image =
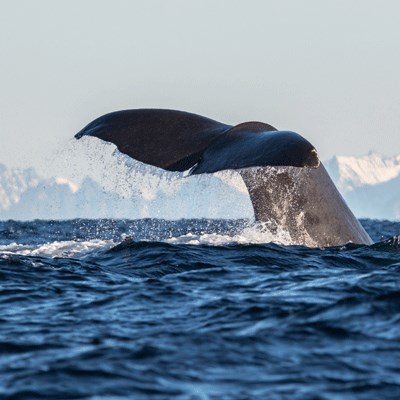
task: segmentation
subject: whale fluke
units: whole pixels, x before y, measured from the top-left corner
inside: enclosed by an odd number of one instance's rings
[[[116,145],[119,151],[135,159],[160,168],[173,171],[185,171],[198,162],[201,154],[210,143],[231,128],[231,126],[198,115],[180,111],[153,109],[139,109],[137,110],[126,110],[109,113],[94,120],[81,130],[75,137],[79,139],[83,136],[93,136]]]
[[[271,125],[260,122],[248,122],[233,126],[194,114],[180,111],[156,109],[138,109],[113,112],[100,117],[88,124],[74,137],[92,136],[108,142],[114,143],[121,152],[139,161],[170,171],[183,171],[190,170],[190,174],[212,173],[223,170],[234,169],[240,173],[247,187],[253,205],[256,221],[268,222],[269,226],[275,226],[287,231],[295,243],[311,246],[334,246],[350,242],[364,244],[372,244],[371,239],[349,209],[320,162],[317,152],[310,142],[297,133],[289,131],[279,131]]]
[[[116,145],[119,151],[135,159],[151,165],[172,171],[185,171],[198,164],[191,173],[211,173],[219,170],[234,169],[264,165],[315,166],[319,163],[314,147],[305,139],[297,133],[285,131],[278,131],[270,125],[258,122],[250,122],[233,126],[221,123],[198,115],[180,111],[152,109],[141,109],[119,111],[104,115],[91,122],[74,137],[78,139],[84,136],[93,136]]]

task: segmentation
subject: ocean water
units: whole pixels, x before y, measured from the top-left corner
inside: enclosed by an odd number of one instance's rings
[[[377,244],[368,247],[352,245],[325,249],[314,249],[290,245],[284,237],[273,237],[261,233],[244,221],[224,221],[196,220],[169,222],[158,220],[74,220],[66,221],[0,222],[0,399],[350,399],[400,399],[400,265],[399,222],[363,220],[363,224]]]

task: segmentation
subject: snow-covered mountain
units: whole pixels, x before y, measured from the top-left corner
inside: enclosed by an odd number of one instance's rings
[[[28,190],[37,187],[39,184],[40,179],[32,168],[23,170],[17,169],[7,169],[4,165],[0,164],[0,210],[6,210],[11,208],[15,204],[19,202],[22,194]]]
[[[33,219],[67,219],[79,217],[96,218],[107,213],[106,207],[114,212],[119,212],[115,207],[116,201],[122,203],[118,197],[105,192],[102,187],[90,178],[86,178],[80,186],[62,176],[49,179],[44,179],[37,175],[34,169],[9,169],[0,164],[0,219],[28,220]]]
[[[400,154],[393,157],[384,157],[377,153],[372,152],[367,155],[362,157],[342,156],[336,156],[324,163],[340,191],[344,193],[352,191],[359,187],[376,185],[391,181],[400,175]]]
[[[245,191],[241,190],[224,181],[211,176],[199,176],[189,180],[178,179],[170,181],[160,178],[158,182],[154,176],[136,176],[126,177],[113,187],[109,181],[106,189],[92,178],[87,177],[78,185],[63,177],[44,179],[38,176],[33,169],[8,169],[0,163],[0,220],[14,219],[19,220],[47,219],[96,218],[135,218],[156,217],[168,219],[214,217],[230,218],[251,217],[252,212],[250,202]]]
[[[367,155],[362,157],[340,156],[336,156],[324,163],[331,177],[348,204],[357,217],[364,217],[380,219],[389,219],[391,220],[400,219],[400,154],[392,157],[385,157],[376,153],[372,152]]]
[[[19,220],[40,219],[101,218],[135,218],[154,217],[165,218],[216,217],[227,218],[252,217],[252,207],[241,180],[227,174],[218,178],[210,175],[193,177],[187,180],[164,178],[159,179],[147,172],[136,172],[118,186],[105,188],[95,179],[86,177],[79,186],[67,178],[59,177],[44,180],[32,169],[9,169],[0,164],[0,219],[15,219]],[[400,218],[400,155],[392,157],[383,157],[375,152],[362,157],[336,156],[324,163],[330,175],[350,207],[357,217],[363,217],[394,220]],[[126,171],[118,176],[124,176]]]

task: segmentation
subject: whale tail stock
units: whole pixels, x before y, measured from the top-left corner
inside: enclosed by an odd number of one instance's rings
[[[113,112],[100,117],[88,124],[74,137],[92,136],[116,145],[119,151],[139,161],[170,171],[185,171],[190,169],[190,174],[211,173],[228,169],[238,170],[246,185],[253,205],[256,221],[266,221],[286,229],[296,243],[311,246],[333,246],[350,242],[368,244],[372,241],[347,206],[320,162],[315,148],[305,139],[297,133],[289,131],[278,131],[273,126],[259,122],[248,122],[233,126],[221,123],[198,115],[180,111],[153,109],[138,109]]]
[[[322,164],[317,169],[306,168],[284,167],[277,168],[265,167],[248,168],[240,171],[242,177],[248,190],[253,207],[256,221],[269,221],[268,228],[272,229],[282,227],[288,232],[295,243],[301,244],[311,247],[325,247],[339,245],[350,242],[361,244],[372,244],[372,240],[355,217],[338,191]]]

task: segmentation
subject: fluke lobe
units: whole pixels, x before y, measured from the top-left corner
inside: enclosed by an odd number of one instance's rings
[[[240,173],[248,190],[253,207],[256,221],[268,223],[269,229],[281,229],[290,234],[293,242],[308,246],[335,246],[350,242],[361,244],[372,244],[371,239],[345,203],[320,161],[314,147],[299,134],[289,131],[279,131],[272,126],[261,122],[248,122],[233,126],[225,124],[194,114],[180,111],[159,109],[138,109],[118,111],[104,115],[91,122],[74,137],[78,139],[84,136],[93,136],[116,145],[118,150],[139,161],[170,171],[183,171],[190,170],[190,174],[212,173],[223,170],[234,169]]]

